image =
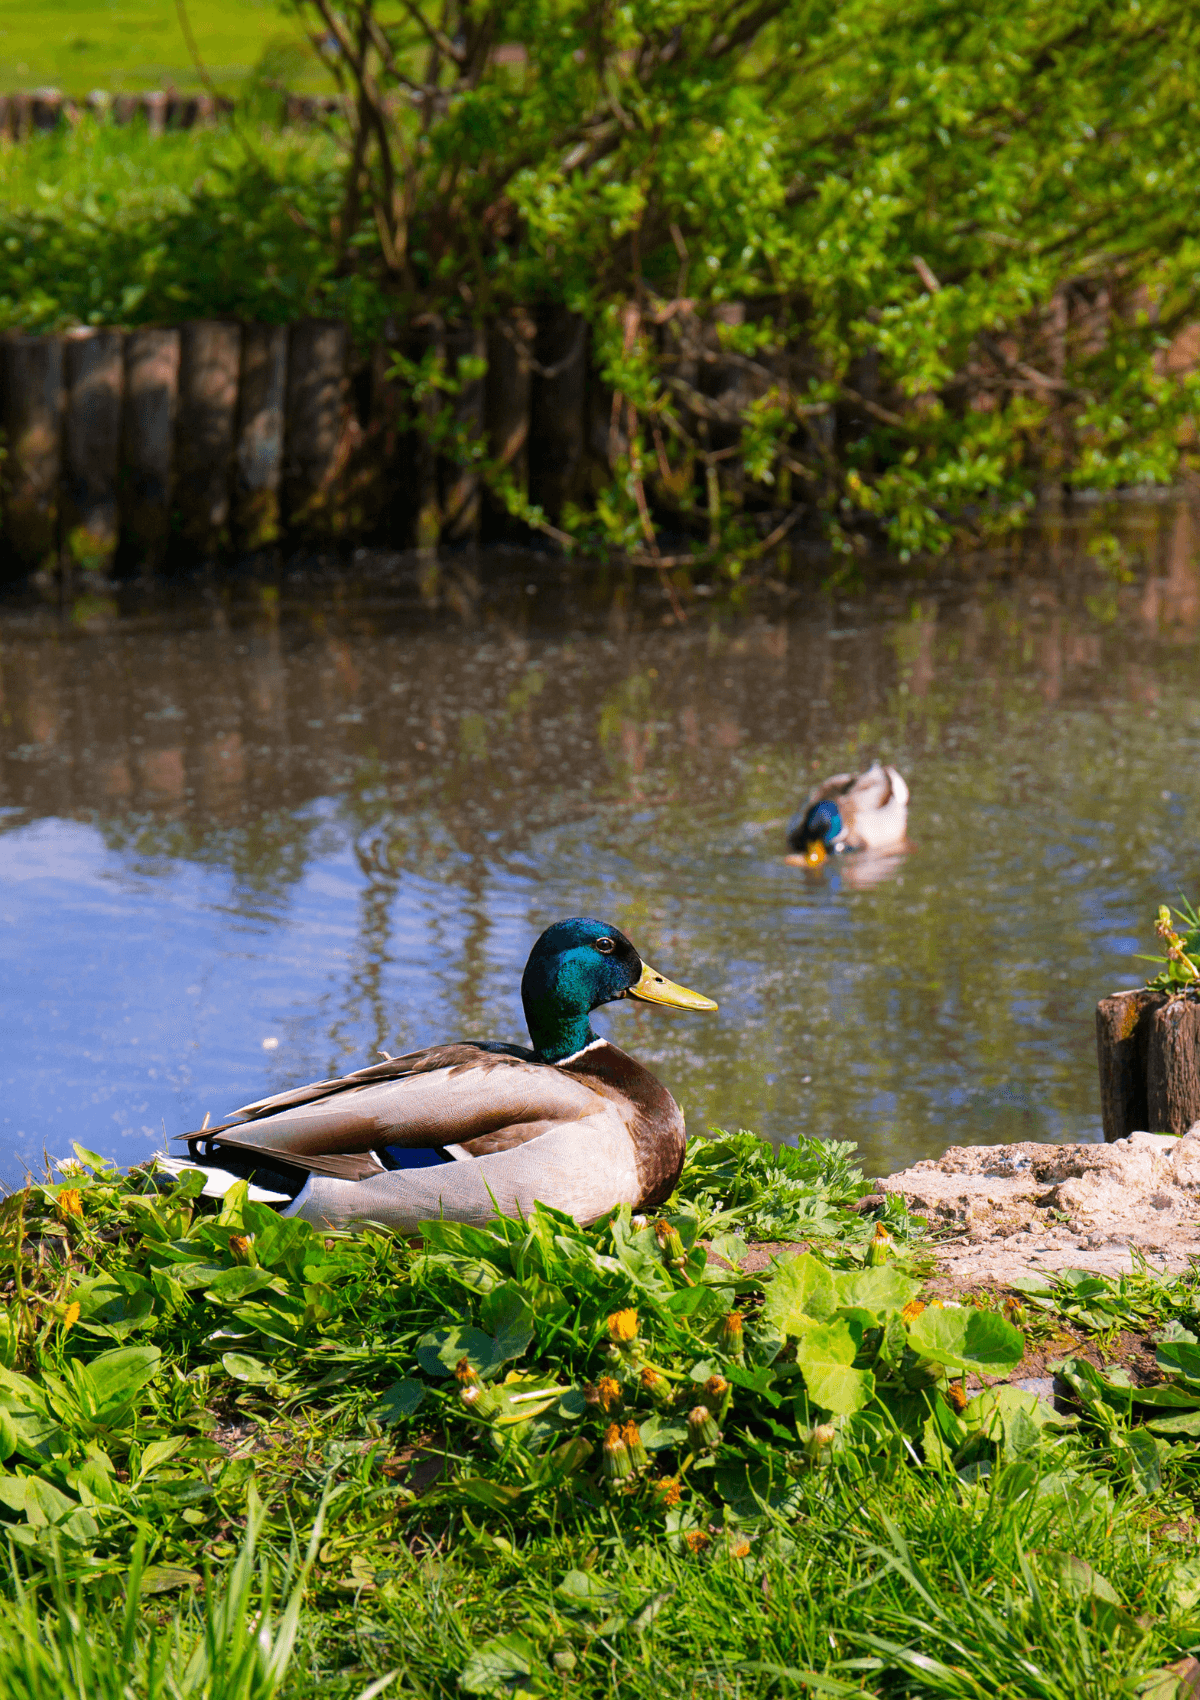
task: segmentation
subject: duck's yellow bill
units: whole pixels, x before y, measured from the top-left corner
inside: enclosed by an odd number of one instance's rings
[[[674,1007],[700,1011],[715,1011],[719,1007],[715,1001],[701,994],[670,981],[647,964],[643,964],[643,971],[637,983],[628,989],[628,996],[644,1001]]]
[[[824,843],[818,839],[809,843],[804,850],[802,858],[806,866],[819,867],[827,858],[827,851]]]

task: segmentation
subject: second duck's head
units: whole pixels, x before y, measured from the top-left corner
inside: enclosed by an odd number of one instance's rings
[[[789,850],[814,867],[824,862],[827,856],[840,851],[845,835],[845,826],[836,802],[827,798],[816,803],[804,813],[795,815],[788,824],[787,839]]]
[[[531,951],[522,980],[522,999],[527,1025],[535,1050],[547,1062],[562,1062],[597,1039],[588,1018],[592,1010],[626,996],[649,1002],[695,1010],[716,1010],[716,1002],[670,981],[644,963],[631,941],[617,928],[590,918],[577,917],[557,922],[543,932]]]

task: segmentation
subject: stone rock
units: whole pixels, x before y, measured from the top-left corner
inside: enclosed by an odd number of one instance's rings
[[[1179,1138],[1138,1131],[1112,1144],[1046,1145],[1029,1142],[1000,1146],[950,1148],[940,1159],[923,1161],[879,1183],[884,1192],[902,1193],[915,1213],[926,1216],[939,1236],[938,1250],[949,1273],[1006,1281],[1016,1274],[1072,1267],[1113,1275],[1130,1269],[1136,1253],[1171,1270],[1182,1270],[1200,1251],[1200,1127],[1199,1123]]]

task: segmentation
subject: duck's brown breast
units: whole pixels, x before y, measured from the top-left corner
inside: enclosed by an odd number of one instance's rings
[[[563,1071],[577,1078],[619,1107],[634,1148],[640,1186],[639,1207],[652,1208],[664,1202],[674,1189],[682,1169],[686,1147],[686,1133],[683,1113],[671,1094],[641,1063],[607,1041],[602,1041],[561,1065]]]

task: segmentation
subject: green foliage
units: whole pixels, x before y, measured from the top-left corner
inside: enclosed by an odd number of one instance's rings
[[[1172,923],[1171,911],[1165,904],[1159,907],[1155,929],[1156,935],[1166,947],[1166,954],[1147,959],[1163,964],[1161,971],[1147,982],[1147,988],[1175,993],[1200,987],[1200,915],[1186,899],[1181,899],[1182,908],[1174,912],[1182,932]]]
[[[589,489],[555,519],[558,535],[660,561],[656,525],[687,539],[684,560],[720,553],[733,571],[780,540],[802,515],[820,514],[835,545],[847,551],[881,530],[901,555],[946,548],[959,529],[1001,530],[1020,521],[1038,484],[1050,480],[1104,487],[1171,478],[1178,463],[1177,431],[1197,384],[1165,377],[1155,353],[1195,309],[1197,265],[1185,201],[1195,163],[1196,14],[1178,0],[1081,0],[1064,10],[992,0],[966,11],[937,0],[638,1],[619,9],[528,0],[432,0],[386,16],[375,0],[294,0],[333,74],[353,97],[351,146],[338,229],[338,269],[374,277],[402,311],[433,305],[459,321],[543,298],[567,303],[591,322],[608,436]],[[486,468],[519,513],[539,523],[498,467]]]
[[[590,1230],[549,1209],[479,1227],[432,1221],[414,1246],[380,1232],[322,1234],[250,1201],[243,1183],[216,1205],[199,1197],[199,1177],[124,1176],[81,1148],[65,1173],[0,1205],[0,1259],[12,1272],[0,1353],[0,1510],[19,1570],[0,1613],[0,1686],[16,1694],[267,1696],[278,1689],[350,1700],[389,1678],[428,1694],[549,1693],[566,1676],[585,1694],[610,1692],[615,1660],[623,1693],[684,1695],[744,1683],[765,1694],[858,1692],[858,1682],[903,1690],[924,1670],[931,1693],[1023,1692],[1017,1674],[1037,1666],[1045,1695],[1064,1694],[1073,1659],[1091,1672],[1089,1693],[1122,1695],[1200,1636],[1200,1585],[1181,1554],[1147,1531],[1188,1504],[1200,1383],[1191,1283],[1140,1276],[1095,1292],[1069,1279],[1062,1290],[1103,1322],[1106,1301],[1160,1325],[1161,1389],[1134,1388],[1078,1357],[1061,1370],[1079,1395],[1080,1421],[1052,1413],[1029,1392],[998,1384],[963,1398],[962,1378],[1009,1375],[1024,1351],[1020,1330],[986,1305],[920,1302],[920,1279],[904,1246],[878,1262],[879,1234],[847,1208],[864,1190],[847,1145],[758,1152],[745,1132],[693,1147],[677,1194],[658,1221],[642,1223],[623,1208]],[[803,1223],[810,1247],[752,1273],[746,1245],[759,1221],[773,1237]],[[158,1590],[197,1589],[200,1565],[235,1560],[227,1579],[166,1617],[143,1603]],[[277,1622],[272,1603],[279,1574],[289,1599]],[[124,1602],[112,1590],[134,1559]]]

